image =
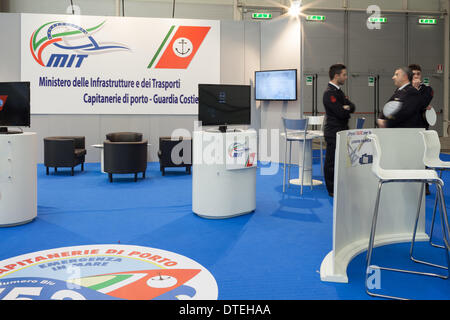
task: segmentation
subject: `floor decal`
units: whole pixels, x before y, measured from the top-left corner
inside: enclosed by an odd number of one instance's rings
[[[45,300],[59,300],[63,299],[86,300],[104,300],[115,299],[138,300],[216,300],[218,296],[218,289],[216,281],[209,271],[193,260],[181,255],[172,252],[154,248],[126,245],[86,245],[88,246],[65,247],[36,252],[11,258],[0,262],[0,300],[22,299]]]

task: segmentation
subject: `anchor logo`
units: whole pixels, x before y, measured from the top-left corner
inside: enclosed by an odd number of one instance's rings
[[[184,58],[190,56],[193,51],[193,47],[192,43],[189,39],[182,37],[174,41],[173,47],[173,52],[179,57]]]

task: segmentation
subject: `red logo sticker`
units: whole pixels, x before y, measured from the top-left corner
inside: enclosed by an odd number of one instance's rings
[[[337,101],[335,97],[333,96],[331,96],[330,99],[332,103],[335,103]]]
[[[2,111],[5,104],[8,96],[6,95],[0,95],[0,111]]]

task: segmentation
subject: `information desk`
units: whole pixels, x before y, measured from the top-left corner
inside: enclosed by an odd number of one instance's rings
[[[346,270],[349,263],[357,254],[367,250],[377,192],[378,180],[371,170],[372,143],[368,141],[366,135],[372,132],[378,136],[382,154],[381,167],[385,169],[425,169],[422,159],[425,147],[420,132],[424,129],[365,129],[341,131],[337,133],[336,154],[334,184],[333,227],[333,238],[332,251],[328,253],[322,262],[320,270],[321,281],[348,282]],[[375,246],[411,241],[416,214],[421,183],[388,183],[384,185],[381,194],[375,241]],[[418,224],[416,239],[421,242],[429,239],[425,231],[425,200],[422,199],[421,215]]]
[[[32,221],[37,215],[37,137],[36,133],[26,132],[17,134],[0,134],[0,226],[3,227],[23,224]]]
[[[205,218],[227,218],[240,215],[254,211],[256,207],[256,191],[257,137],[256,130],[233,130],[223,133],[217,130],[207,131],[194,131],[193,144],[192,189],[192,209],[195,214]]]

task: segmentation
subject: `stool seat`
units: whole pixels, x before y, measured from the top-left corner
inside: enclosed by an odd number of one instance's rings
[[[446,161],[443,161],[439,159],[430,159],[426,162],[426,166],[433,169],[450,169],[450,162]]]
[[[382,169],[380,168],[376,173],[377,178],[384,181],[423,181],[425,180],[429,182],[437,182],[443,185],[443,181],[439,177],[437,173],[433,170],[398,170]]]
[[[324,137],[324,132],[319,130],[309,130],[308,129],[307,134],[310,135],[317,137]]]

